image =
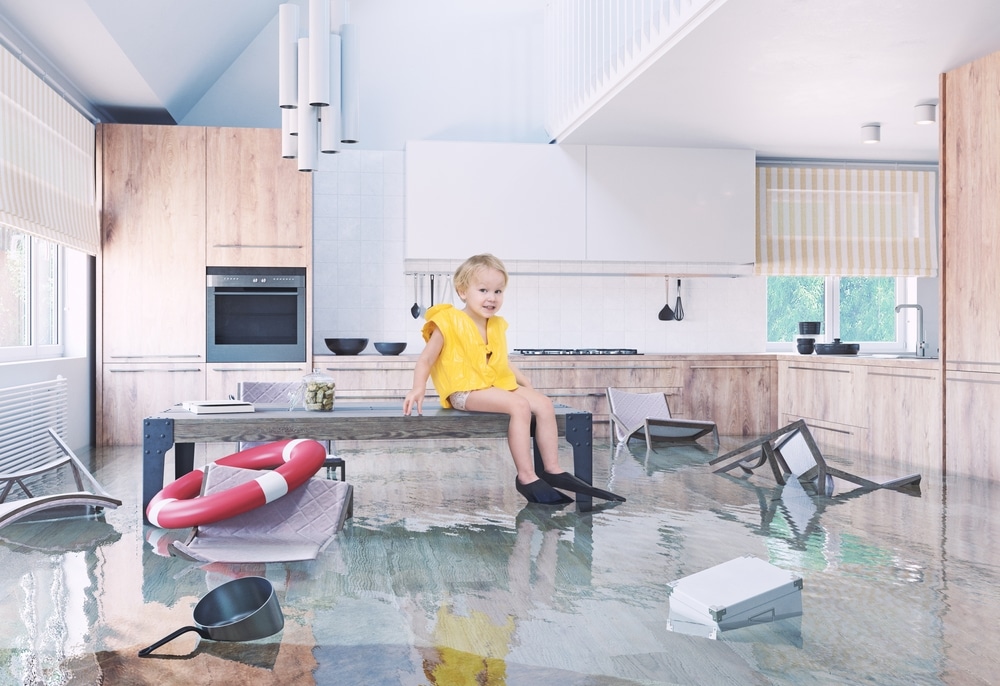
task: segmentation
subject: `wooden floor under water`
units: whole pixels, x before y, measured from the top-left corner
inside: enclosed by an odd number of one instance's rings
[[[1000,674],[995,632],[1000,603],[1000,484],[925,475],[919,496],[884,490],[819,496],[776,484],[768,472],[742,478],[713,474],[706,463],[717,454],[715,446],[647,449],[639,442],[615,450],[605,442],[595,445],[595,484],[628,497],[628,502],[587,512],[526,504],[514,489],[514,470],[503,440],[481,440],[472,445],[430,441],[338,447],[355,491],[354,517],[316,561],[261,564],[202,564],[168,556],[166,543],[189,534],[144,526],[140,514],[140,448],[101,448],[86,456],[101,484],[125,504],[96,518],[12,525],[0,530],[0,582],[7,591],[0,602],[0,684],[523,684],[596,685],[657,684],[989,684]],[[670,582],[746,554],[758,557],[802,577],[803,616],[722,632],[716,640],[668,630]],[[250,642],[212,641],[187,633],[142,660],[136,651],[193,621],[193,608],[209,591],[234,578],[257,574],[271,580],[285,616],[284,630],[272,637]],[[723,451],[740,444],[723,438]]]

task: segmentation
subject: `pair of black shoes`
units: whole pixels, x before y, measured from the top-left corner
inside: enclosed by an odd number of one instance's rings
[[[625,498],[616,494],[596,488],[568,472],[553,474],[542,471],[538,480],[524,486],[515,476],[515,483],[517,491],[526,498],[529,503],[537,503],[554,505],[570,503],[573,499],[557,490],[561,489],[601,498],[609,501],[626,502]]]

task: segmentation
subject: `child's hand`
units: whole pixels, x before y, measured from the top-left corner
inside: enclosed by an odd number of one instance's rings
[[[409,391],[405,397],[403,407],[404,416],[410,416],[414,407],[416,410],[418,415],[422,415],[422,404],[425,393],[423,389]]]

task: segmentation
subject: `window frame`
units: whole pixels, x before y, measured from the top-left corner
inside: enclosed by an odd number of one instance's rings
[[[65,357],[66,311],[66,259],[64,246],[33,235],[9,229],[24,236],[27,242],[28,285],[28,301],[26,310],[28,317],[28,344],[19,346],[0,346],[0,362],[14,362]],[[48,270],[43,258],[48,252],[55,256],[55,332],[56,342],[49,344],[39,344],[40,323],[49,317],[45,309],[45,298],[39,297],[46,289],[44,285]],[[45,242],[49,250],[42,249],[39,244]]]
[[[823,332],[815,337],[818,342],[831,342],[836,338],[841,338],[840,329],[840,280],[843,276],[823,276],[824,282],[824,313]],[[860,343],[862,353],[875,353],[898,354],[905,353],[915,345],[914,336],[919,336],[914,327],[905,326],[905,313],[896,312],[896,341],[843,341],[847,343]],[[896,282],[895,297],[896,305],[916,302],[916,277],[894,277]],[[766,341],[765,350],[769,352],[796,352],[796,341],[799,336],[796,334],[792,341]],[[766,278],[797,278],[791,275],[771,275]],[[765,331],[770,327],[765,326]]]

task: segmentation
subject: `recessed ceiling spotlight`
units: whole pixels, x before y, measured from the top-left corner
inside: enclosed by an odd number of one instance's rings
[[[880,124],[876,123],[869,124],[866,124],[861,127],[862,134],[861,139],[864,144],[875,144],[880,142]]]
[[[915,106],[914,119],[914,123],[918,125],[928,125],[936,123],[936,105],[933,103],[922,103]]]

